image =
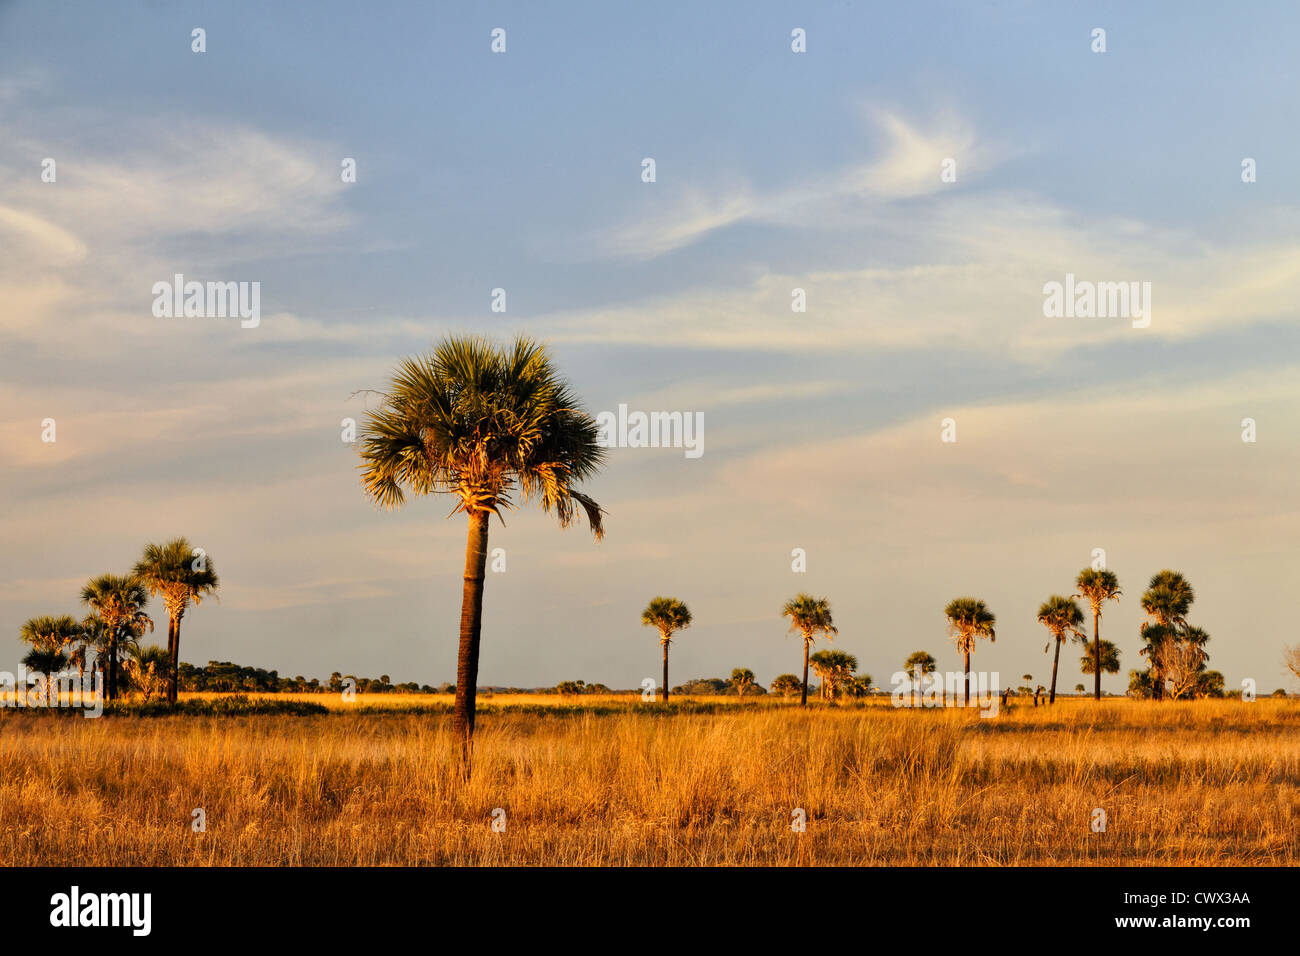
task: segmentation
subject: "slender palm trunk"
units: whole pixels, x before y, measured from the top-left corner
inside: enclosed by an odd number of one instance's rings
[[[169,611],[167,654],[168,652],[166,699],[170,704],[175,701],[172,685],[172,676],[174,669],[174,664],[177,659],[176,637],[177,633],[177,624],[174,614]]]
[[[177,611],[174,623],[173,652],[170,662],[170,672],[168,684],[168,699],[170,703],[176,703],[178,694],[179,684],[180,632],[186,606],[182,606]]]
[[[1094,647],[1095,651],[1094,655],[1095,677],[1095,700],[1101,701],[1101,659],[1099,629],[1099,623],[1100,613],[1098,608],[1094,607]]]
[[[662,677],[663,699],[665,703],[669,700],[668,653],[669,642],[665,640],[661,642],[663,651],[662,658]]]
[[[108,658],[108,687],[110,700],[116,700],[118,696],[118,673],[117,650],[115,642],[109,649]]]
[[[808,669],[809,671],[809,642],[805,636],[804,646],[803,677],[801,701],[801,706],[806,707],[807,701]]]
[[[178,616],[172,614],[169,618],[168,643],[168,668],[166,694],[167,701],[173,705],[176,701],[179,651],[179,639],[180,621]]]
[[[964,695],[963,706],[969,706],[970,700],[970,652],[968,648],[964,654]]]
[[[467,758],[474,728],[483,592],[487,552],[489,512],[471,510],[469,517],[461,615],[456,694],[453,718],[453,732],[462,739],[462,753]]]
[[[1049,704],[1054,704],[1056,692],[1057,674],[1059,662],[1059,655],[1062,642],[1062,639],[1058,637],[1055,642],[1055,649],[1052,674],[1049,697]]]

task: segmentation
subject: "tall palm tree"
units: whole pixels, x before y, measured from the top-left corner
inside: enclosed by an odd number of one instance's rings
[[[918,673],[923,677],[935,671],[937,667],[937,660],[927,652],[918,650],[909,655],[905,662],[905,670],[914,683],[913,694],[913,703],[918,705],[921,691],[920,681],[915,678]]]
[[[787,602],[782,609],[782,616],[791,620],[790,633],[799,632],[803,639],[804,661],[801,694],[801,706],[806,706],[809,663],[809,649],[818,634],[824,634],[829,640],[839,633],[832,620],[832,615],[828,600],[824,598],[816,598],[806,593],[801,593]]]
[[[34,672],[44,676],[47,701],[50,706],[56,706],[58,701],[57,686],[53,677],[67,665],[67,657],[63,652],[55,647],[38,645],[33,647],[22,659],[23,665]]]
[[[821,680],[821,698],[833,701],[838,688],[852,679],[852,674],[859,664],[855,656],[843,651],[827,649],[817,652],[808,659]]]
[[[973,597],[960,597],[951,601],[945,609],[949,635],[953,638],[958,650],[964,655],[964,705],[970,705],[970,657],[977,639],[985,638],[995,642],[995,616],[988,608],[984,601]]]
[[[161,594],[169,619],[167,652],[170,663],[158,672],[166,672],[166,697],[169,703],[176,703],[178,676],[180,629],[182,619],[190,603],[198,606],[204,597],[214,595],[220,583],[208,556],[196,558],[194,549],[186,538],[180,537],[161,545],[150,543],[145,546],[141,559],[133,571],[147,586],[151,596]]]
[[[1072,638],[1082,643],[1087,640],[1082,628],[1084,619],[1082,610],[1074,599],[1059,595],[1053,595],[1039,607],[1037,621],[1047,627],[1053,637],[1054,655],[1049,697],[1049,704],[1054,704],[1055,698],[1060,649],[1067,637]]]
[[[473,734],[489,518],[514,505],[516,488],[525,500],[535,500],[565,528],[583,511],[597,540],[603,536],[602,508],[575,487],[596,473],[605,460],[595,420],[585,413],[543,346],[524,337],[503,348],[475,336],[444,339],[426,356],[407,359],[397,369],[379,407],[367,415],[361,440],[362,476],[365,492],[380,506],[393,510],[405,501],[404,487],[417,496],[442,491],[460,499],[452,513],[465,512],[468,522],[453,728],[463,738],[466,757]]]
[[[1181,573],[1168,569],[1164,569],[1153,575],[1141,600],[1142,609],[1151,620],[1142,626],[1142,635],[1146,645],[1140,653],[1149,657],[1153,698],[1158,699],[1163,696],[1163,684],[1158,649],[1171,640],[1177,642],[1187,623],[1186,616],[1194,599],[1194,591]]]
[[[692,618],[690,611],[683,602],[675,598],[657,596],[651,600],[641,616],[642,625],[658,628],[662,650],[662,664],[663,670],[662,685],[663,701],[669,701],[668,651],[674,632],[691,626]]]
[[[119,696],[118,677],[119,656],[133,640],[144,632],[145,628],[153,630],[153,620],[144,612],[149,598],[145,584],[133,575],[104,574],[90,580],[82,589],[81,600],[95,611],[104,624],[105,696],[112,701]]]
[[[1103,671],[1100,656],[1102,649],[1099,631],[1099,624],[1102,614],[1102,605],[1107,599],[1118,602],[1121,592],[1117,576],[1114,572],[1106,569],[1095,569],[1090,567],[1080,571],[1075,582],[1079,593],[1074,596],[1085,598],[1090,602],[1094,621],[1093,645],[1096,657],[1093,670],[1095,674],[1094,689],[1095,700],[1101,701],[1101,675]]]

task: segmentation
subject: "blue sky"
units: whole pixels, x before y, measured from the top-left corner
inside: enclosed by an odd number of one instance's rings
[[[763,682],[799,663],[776,612],[799,589],[830,596],[845,647],[882,683],[918,647],[955,665],[940,613],[950,597],[975,592],[1000,615],[1000,640],[976,655],[981,668],[1047,675],[1035,610],[1104,547],[1126,590],[1102,630],[1136,667],[1141,586],[1160,567],[1183,569],[1199,593],[1192,620],[1212,633],[1211,666],[1270,690],[1287,682],[1280,663],[1296,574],[1297,350],[1296,16],[1291,4],[1255,4],[1246,12],[1182,4],[715,5],[341,4],[0,4],[0,522],[0,623],[13,635],[29,615],[74,610],[78,584],[94,573],[128,568],[145,541],[184,533],[208,550],[225,583],[221,600],[186,619],[186,660],[228,659],[322,677],[334,669],[435,683],[453,678],[464,526],[441,500],[380,514],[363,498],[338,422],[365,409],[354,390],[381,386],[394,363],[451,331],[546,339],[593,412],[618,406],[703,412],[707,453],[692,461],[671,450],[617,449],[591,492],[610,512],[608,540],[599,544],[532,511],[510,515],[491,543],[507,549],[508,570],[487,580],[482,680],[530,686],[577,678],[629,687],[658,672],[654,637],[637,624],[647,598],[673,592],[691,604],[697,623],[673,648],[673,680],[752,667]],[[149,288],[178,271],[195,278],[262,282],[263,324],[154,319]],[[1153,282],[1153,324],[1043,318],[1042,285],[1065,276]],[[808,549],[808,573],[790,572],[791,548]],[[357,159],[358,182],[339,182],[342,158]],[[492,28],[507,30],[507,53],[489,52]],[[792,28],[806,29],[808,53],[790,52]],[[958,442],[939,443],[945,417],[958,421]],[[808,312],[790,312],[792,288],[807,290]],[[1240,441],[1242,418],[1257,419],[1258,442]],[[190,52],[192,28],[207,30],[207,53]],[[39,441],[44,417],[58,421],[58,442]],[[507,289],[508,313],[488,309],[495,287]],[[1092,28],[1107,30],[1107,53],[1090,51]],[[1241,182],[1242,158],[1257,160],[1258,182]],[[43,158],[57,160],[58,182],[40,181]],[[640,181],[642,158],[656,159],[657,182]],[[956,183],[938,177],[947,157],[957,160]],[[1067,651],[1062,685],[1081,679]]]

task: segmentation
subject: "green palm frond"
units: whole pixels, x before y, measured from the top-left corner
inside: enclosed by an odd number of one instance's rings
[[[48,676],[59,672],[68,664],[68,657],[59,650],[34,646],[22,659],[23,665],[33,672]]]
[[[785,603],[780,613],[791,620],[790,633],[801,633],[805,641],[812,642],[818,634],[824,634],[829,640],[839,633],[833,623],[832,614],[828,599],[815,597],[806,593],[800,593]]]
[[[983,600],[972,597],[960,597],[951,601],[945,609],[945,616],[948,622],[948,630],[960,650],[967,651],[973,649],[976,639],[985,637],[991,641],[996,641],[995,623],[996,619]]]
[[[1049,629],[1057,643],[1069,637],[1081,642],[1086,642],[1086,636],[1082,629],[1084,621],[1083,611],[1073,599],[1058,595],[1053,595],[1039,607],[1036,619]]]
[[[21,639],[39,649],[46,650],[60,650],[80,639],[81,635],[81,627],[75,619],[68,615],[55,616],[42,616],[29,619],[20,628]]]
[[[145,629],[153,630],[153,621],[144,611],[149,599],[147,587],[141,579],[134,575],[124,575],[105,574],[89,580],[80,593],[82,602],[92,608],[108,629],[108,641],[126,641],[143,633]]]
[[[219,580],[210,559],[204,556],[201,562],[196,560],[195,550],[186,538],[180,537],[161,545],[152,543],[145,546],[142,556],[133,571],[133,576],[146,586],[150,595],[162,594],[169,604],[183,608],[189,603],[200,604],[203,598],[215,594],[219,586]]]
[[[1078,575],[1076,580],[1077,596],[1088,600],[1094,611],[1100,612],[1103,603],[1107,600],[1118,600],[1122,593],[1117,576],[1114,572],[1107,569],[1090,568],[1083,569]]]
[[[669,642],[672,634],[678,630],[688,628],[692,622],[692,615],[685,603],[673,597],[657,596],[651,600],[641,616],[643,626],[652,626],[658,629],[664,642]]]

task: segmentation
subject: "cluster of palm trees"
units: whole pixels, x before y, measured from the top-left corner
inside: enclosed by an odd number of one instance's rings
[[[582,514],[597,541],[604,535],[604,509],[578,487],[602,468],[606,458],[595,419],[585,411],[543,345],[523,336],[504,346],[474,335],[442,339],[428,354],[407,359],[396,368],[386,389],[365,391],[379,398],[378,406],[367,414],[358,437],[363,488],[374,503],[389,510],[403,505],[407,494],[449,493],[458,499],[452,513],[465,513],[468,523],[453,726],[469,747],[474,725],[489,520],[522,500],[534,500],[566,528]],[[1039,619],[1050,629],[1057,646],[1081,634],[1082,612],[1073,601],[1080,596],[1090,601],[1094,618],[1093,658],[1097,697],[1107,652],[1098,634],[1103,603],[1119,597],[1118,582],[1109,571],[1090,569],[1078,576],[1079,593],[1071,598],[1053,596],[1040,609]],[[1161,593],[1149,611],[1152,671],[1157,675],[1196,660],[1197,632],[1185,626],[1183,600],[1172,579],[1154,588]],[[982,600],[962,596],[945,608],[950,631],[970,675],[970,656],[980,639],[995,640],[995,617]],[[801,703],[806,705],[810,649],[817,636],[837,634],[826,599],[800,593],[782,609],[804,642]],[[658,629],[662,651],[664,697],[668,697],[668,654],[673,634],[690,625],[690,611],[676,598],[658,597],[642,613],[643,623]],[[822,659],[832,687],[849,661]],[[969,675],[964,692],[969,703]]]
[[[1158,699],[1165,690],[1173,698],[1196,692],[1198,679],[1204,685],[1207,633],[1186,623],[1186,615],[1195,595],[1182,574],[1166,569],[1154,575],[1141,601],[1149,620],[1142,625],[1143,653],[1150,660],[1149,672],[1134,672],[1134,684]],[[1087,647],[1080,666],[1085,674],[1094,674],[1094,696],[1101,700],[1100,675],[1119,671],[1119,651],[1113,643],[1101,639],[1100,628],[1105,601],[1118,601],[1122,593],[1117,575],[1108,569],[1091,567],[1078,572],[1075,595],[1052,595],[1039,607],[1036,618],[1052,635],[1046,650],[1053,650],[1052,674],[1046,702],[1055,704],[1061,646],[1070,639]],[[809,653],[818,635],[831,639],[838,634],[827,599],[801,593],[784,604],[782,616],[789,619],[791,632],[801,635],[804,653],[802,682],[793,675],[780,675],[773,683],[773,691],[788,693],[797,688],[806,707],[809,666],[821,677],[820,696],[831,701],[840,693],[861,694],[870,689],[870,676],[854,677],[859,662],[853,655],[835,649]],[[964,704],[970,705],[971,656],[980,640],[996,641],[996,617],[982,599],[967,596],[953,599],[944,610],[948,631],[963,659]],[[642,624],[657,628],[662,649],[664,700],[668,695],[668,649],[676,632],[690,626],[693,618],[687,605],[676,597],[656,596],[642,613]],[[932,674],[938,664],[928,652],[916,651],[904,664],[907,673]],[[1087,600],[1093,615],[1093,637],[1088,641],[1080,598]]]
[[[821,679],[820,692],[822,698],[829,700],[842,693],[856,694],[865,693],[871,682],[870,676],[853,676],[859,663],[853,655],[837,650],[825,650],[810,655],[811,647],[819,635],[831,640],[837,633],[828,599],[801,593],[785,603],[781,616],[790,619],[790,631],[801,635],[803,647],[803,676],[799,686],[802,706],[807,704],[808,673],[811,665]],[[690,626],[694,618],[686,604],[676,597],[655,596],[641,614],[642,625],[656,628],[662,650],[662,684],[664,701],[669,698],[668,650],[675,633]],[[793,675],[781,675],[773,685],[774,690],[788,691],[790,685],[786,678],[797,680]],[[753,683],[752,672],[745,670],[742,675],[748,675],[748,682]],[[742,671],[733,672],[733,681]]]
[[[123,693],[126,673],[149,693],[156,684],[169,702],[176,702],[181,622],[189,607],[216,593],[219,581],[207,555],[183,537],[161,544],[147,544],[132,571],[124,575],[108,573],[90,579],[81,590],[80,600],[90,611],[81,621],[70,615],[34,617],[23,624],[19,634],[32,648],[22,661],[31,670],[46,677],[46,686],[52,688],[54,675],[75,664],[82,681],[89,666],[98,671],[106,700],[117,700]],[[160,596],[169,617],[167,649],[141,646],[141,638],[155,626],[146,609],[151,596]]]
[[[1165,568],[1152,576],[1140,603],[1149,620],[1142,625],[1143,655],[1149,659],[1149,670],[1132,672],[1131,691],[1158,699],[1166,695],[1175,698],[1212,690],[1221,675],[1206,671],[1208,633],[1188,624],[1186,616],[1195,594],[1183,574]],[[1105,602],[1118,601],[1122,593],[1116,573],[1105,568],[1089,567],[1077,574],[1074,596],[1052,595],[1039,607],[1036,618],[1052,635],[1046,649],[1053,649],[1052,675],[1047,693],[1049,705],[1055,702],[1061,645],[1070,639],[1086,645],[1081,664],[1082,673],[1094,675],[1094,697],[1101,700],[1101,673],[1117,673],[1121,667],[1117,645],[1100,638],[1100,626]],[[966,597],[953,600],[945,610],[949,631],[964,658],[965,702],[969,703],[970,655],[980,637],[995,640],[995,616],[981,599]],[[919,651],[907,660],[909,671],[915,666],[925,672],[926,665],[933,667],[933,657]],[[1085,617],[1077,599],[1086,599],[1093,616],[1093,634],[1090,642],[1084,629]]]

